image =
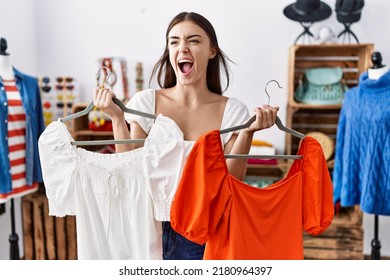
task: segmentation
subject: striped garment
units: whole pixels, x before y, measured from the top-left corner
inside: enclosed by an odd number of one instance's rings
[[[4,202],[10,198],[22,196],[32,192],[36,191],[38,187],[38,183],[34,183],[30,186],[26,185],[26,172],[25,155],[26,151],[25,147],[26,143],[25,139],[26,129],[26,115],[23,106],[19,91],[14,80],[3,80],[8,102],[8,135],[9,155],[12,177],[12,192],[0,194],[0,202]]]

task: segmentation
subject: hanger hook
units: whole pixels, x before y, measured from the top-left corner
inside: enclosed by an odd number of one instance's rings
[[[270,96],[267,90],[267,87],[269,83],[274,82],[277,84],[280,89],[282,89],[282,88],[279,83],[278,81],[274,80],[270,80],[270,82],[269,80],[265,86],[265,92],[268,97],[268,105],[270,105]]]
[[[111,75],[111,72],[108,67],[104,66],[100,67],[96,75],[97,77],[98,82],[100,78],[100,73],[102,69],[103,71],[103,69],[107,71],[108,74],[105,79],[103,83],[100,87],[103,88],[105,88],[105,85],[108,81]]]

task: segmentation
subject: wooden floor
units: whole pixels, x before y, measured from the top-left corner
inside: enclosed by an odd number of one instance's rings
[[[363,247],[363,239],[364,233],[362,225],[362,213],[358,207],[350,207],[346,208],[340,208],[335,215],[331,224],[328,229],[318,236],[312,236],[304,232],[304,258],[307,259],[334,260],[364,260]]]

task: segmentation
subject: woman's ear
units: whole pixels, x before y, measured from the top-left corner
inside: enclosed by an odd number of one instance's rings
[[[211,48],[210,50],[209,59],[213,59],[216,55],[217,54],[217,50],[215,48]]]

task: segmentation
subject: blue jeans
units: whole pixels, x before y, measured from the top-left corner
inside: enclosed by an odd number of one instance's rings
[[[202,260],[205,247],[205,245],[200,245],[189,240],[172,229],[170,222],[163,222],[163,232],[162,236],[163,244],[163,260]]]

